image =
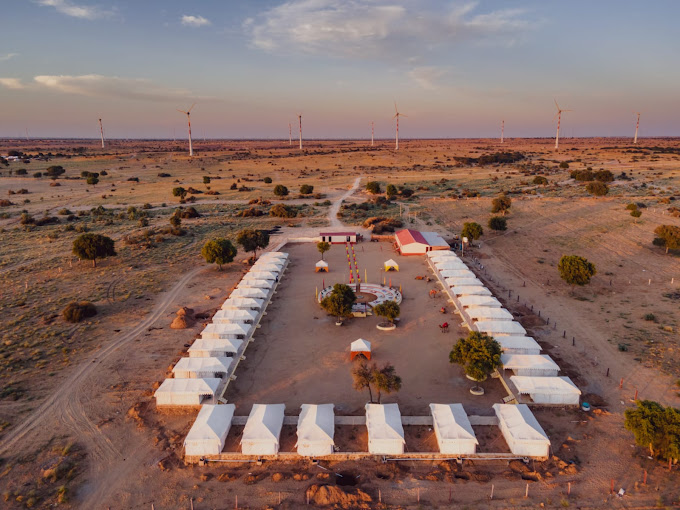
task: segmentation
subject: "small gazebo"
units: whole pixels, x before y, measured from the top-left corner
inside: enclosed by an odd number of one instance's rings
[[[351,343],[351,348],[350,359],[352,360],[359,355],[363,355],[367,360],[371,360],[371,344],[369,341],[362,339],[358,339]]]
[[[321,260],[316,263],[315,268],[315,272],[328,272],[329,270],[329,266],[327,262],[323,260]]]
[[[390,259],[384,263],[384,269],[386,272],[389,271],[399,271],[399,266],[397,262],[392,259]]]

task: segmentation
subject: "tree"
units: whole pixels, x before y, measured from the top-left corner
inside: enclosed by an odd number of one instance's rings
[[[494,199],[493,198],[491,213],[502,213],[504,216],[510,208],[512,203],[511,198],[504,193]]]
[[[388,300],[373,307],[373,312],[378,316],[388,319],[392,324],[394,321],[400,314],[400,308],[396,301]]]
[[[180,201],[183,201],[188,193],[186,189],[182,187],[174,187],[172,191],[173,196],[181,198],[180,199]]]
[[[321,303],[322,308],[328,313],[337,316],[339,321],[343,317],[348,317],[352,315],[352,308],[356,300],[356,295],[351,287],[345,284],[335,284],[331,293],[322,300]]]
[[[274,205],[269,212],[270,216],[277,217],[288,218],[292,218],[297,216],[297,211],[293,208],[283,204],[279,203]]]
[[[312,185],[304,184],[300,186],[300,194],[307,195],[312,194],[314,189],[314,187]]]
[[[68,322],[77,323],[86,318],[92,317],[97,314],[96,306],[90,302],[86,301],[79,302],[71,302],[62,311],[63,318]]]
[[[105,258],[109,256],[116,256],[114,245],[114,241],[109,237],[97,234],[89,233],[81,235],[73,241],[73,252],[78,258],[93,261],[93,267],[96,267],[96,258]]]
[[[381,193],[380,183],[376,181],[368,181],[366,185],[366,190],[372,194],[376,195]]]
[[[374,370],[373,377],[374,385],[377,391],[377,396],[378,404],[381,404],[381,397],[382,393],[389,394],[401,390],[402,379],[396,374],[394,365],[387,363],[380,369]]]
[[[600,169],[602,170],[595,171],[593,175],[595,180],[602,182],[610,182],[614,181],[614,176],[612,172],[608,170]]]
[[[86,181],[88,185],[96,186],[96,185],[99,181],[98,177],[92,174],[88,176]]]
[[[263,180],[264,183],[267,184],[271,184],[272,182],[272,178],[270,177],[265,177]]]
[[[586,184],[586,190],[591,194],[597,196],[604,196],[608,194],[609,190],[608,186],[604,183],[599,181],[594,181]]]
[[[203,256],[207,263],[215,263],[218,265],[218,269],[221,270],[223,264],[231,263],[234,259],[237,253],[236,247],[232,244],[230,240],[222,238],[216,238],[206,242],[201,251],[201,255]]]
[[[641,217],[642,213],[639,209],[635,209],[630,212],[630,215],[635,218],[637,223],[637,218]]]
[[[656,245],[664,246],[666,249],[666,253],[668,253],[669,249],[674,250],[680,249],[680,227],[669,225],[659,225],[654,231],[657,237],[654,241],[655,246]]]
[[[364,389],[368,389],[370,402],[373,403],[373,398],[371,385],[374,383],[374,372],[377,371],[377,365],[374,363],[370,365],[365,361],[363,360],[352,369],[353,383],[354,390],[361,391]]]
[[[637,444],[650,450],[651,455],[667,460],[672,459],[677,461],[680,457],[680,409],[669,407],[664,407],[659,403],[648,400],[636,401],[637,408],[633,409],[627,409],[624,414],[624,427],[633,433]]]
[[[208,176],[203,176],[203,184],[205,184],[206,185],[211,183],[211,178]]]
[[[533,184],[538,185],[546,185],[548,184],[548,180],[546,177],[542,176],[535,176],[533,180]]]
[[[276,196],[280,196],[280,197],[288,195],[289,192],[287,187],[283,185],[279,184],[277,184],[274,188],[273,192]]]
[[[559,164],[559,168],[564,169],[568,169],[569,167],[569,166],[568,162],[564,161]]]
[[[249,252],[253,252],[253,256],[256,256],[257,250],[266,248],[269,243],[269,234],[261,230],[249,229],[244,229],[239,232],[236,239],[236,242],[243,247],[244,251]]]
[[[46,175],[52,179],[56,179],[61,175],[65,173],[65,169],[62,166],[58,165],[54,165],[47,168],[44,173]]]
[[[177,228],[181,227],[181,217],[179,214],[175,213],[170,217],[169,221],[172,227]]]
[[[483,234],[483,230],[482,226],[475,222],[465,222],[461,233],[461,237],[466,237],[469,239],[476,240],[480,238]]]
[[[507,222],[506,218],[499,216],[493,216],[488,220],[488,225],[492,230],[501,231],[505,231],[507,228]]]
[[[462,365],[466,374],[475,380],[481,381],[487,378],[490,373],[502,366],[501,361],[501,346],[494,338],[484,333],[473,331],[470,332],[467,338],[460,338],[451,351],[449,355],[449,359],[450,363],[456,363]]]
[[[391,198],[397,195],[398,191],[396,187],[392,184],[388,184],[386,188],[386,194],[388,198]]]
[[[582,257],[574,255],[565,255],[560,258],[558,265],[558,268],[561,278],[570,285],[577,285],[582,286],[590,283],[590,278],[596,274],[596,268],[594,264]]]
[[[321,255],[323,260],[325,252],[329,251],[331,248],[331,244],[328,242],[323,241],[317,243],[317,249]]]

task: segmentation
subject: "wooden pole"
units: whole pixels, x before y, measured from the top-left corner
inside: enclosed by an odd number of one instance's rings
[[[238,509],[238,497],[239,496],[235,495],[235,509]]]
[[[490,499],[493,499],[494,493],[494,485],[492,484]]]
[[[624,379],[622,378],[621,377],[620,382],[619,389],[622,389],[622,387]]]
[[[647,486],[647,470],[644,470],[643,481],[643,485]]]
[[[528,498],[529,489],[529,485],[527,482],[525,492],[525,498]]]
[[[193,502],[193,498],[194,497],[190,498],[190,510],[194,510]]]
[[[452,488],[450,488],[449,491],[449,498],[448,500],[450,504],[452,501]]]
[[[567,496],[570,496],[571,488],[571,482],[568,482],[568,487]]]
[[[379,503],[382,503],[381,492],[380,488],[379,490],[379,494],[378,495],[379,499]]]
[[[418,486],[417,491],[417,501],[420,502],[420,489]]]
[[[611,479],[610,488],[610,494],[613,495],[614,493],[614,479]]]

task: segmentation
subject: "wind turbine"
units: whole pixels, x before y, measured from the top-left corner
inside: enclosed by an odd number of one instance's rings
[[[501,144],[504,143],[504,120],[502,120],[501,129],[501,135],[500,142]]]
[[[558,149],[559,143],[560,124],[561,122],[561,114],[564,112],[568,112],[573,110],[561,110],[555,98],[555,100],[554,100],[557,110],[557,112],[555,116],[558,120],[557,125],[557,130],[555,144],[555,149]]]
[[[301,123],[302,115],[300,114],[298,114],[299,124],[299,147],[301,151],[302,149],[302,121]]]
[[[180,109],[176,110],[187,115],[188,125],[189,147],[189,154],[191,158],[193,155],[191,132],[190,113],[196,103],[194,103],[187,111],[179,110]]]
[[[397,108],[396,101],[394,102],[395,110],[395,116],[392,118],[396,118],[396,131],[395,146],[395,150],[399,150],[399,117],[401,116],[406,117],[408,116],[399,113]]]
[[[637,119],[635,133],[633,143],[636,144],[637,144],[638,134],[640,118],[640,112],[633,112],[637,114]]]
[[[372,120],[371,125],[371,146],[374,146],[374,123]]]
[[[101,139],[101,146],[103,150],[105,147],[105,145],[103,131],[102,119],[100,118],[98,119],[99,123]]]
[[[292,145],[292,125],[289,121],[289,145],[293,146]]]

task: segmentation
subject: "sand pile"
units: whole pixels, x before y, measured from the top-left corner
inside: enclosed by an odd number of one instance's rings
[[[334,508],[362,508],[369,509],[372,499],[368,494],[357,488],[351,492],[347,492],[338,487],[329,485],[311,485],[307,490],[307,495],[311,503],[318,506],[331,506]]]
[[[192,308],[182,307],[177,311],[177,315],[170,325],[171,329],[186,329],[194,324],[194,312]]]

